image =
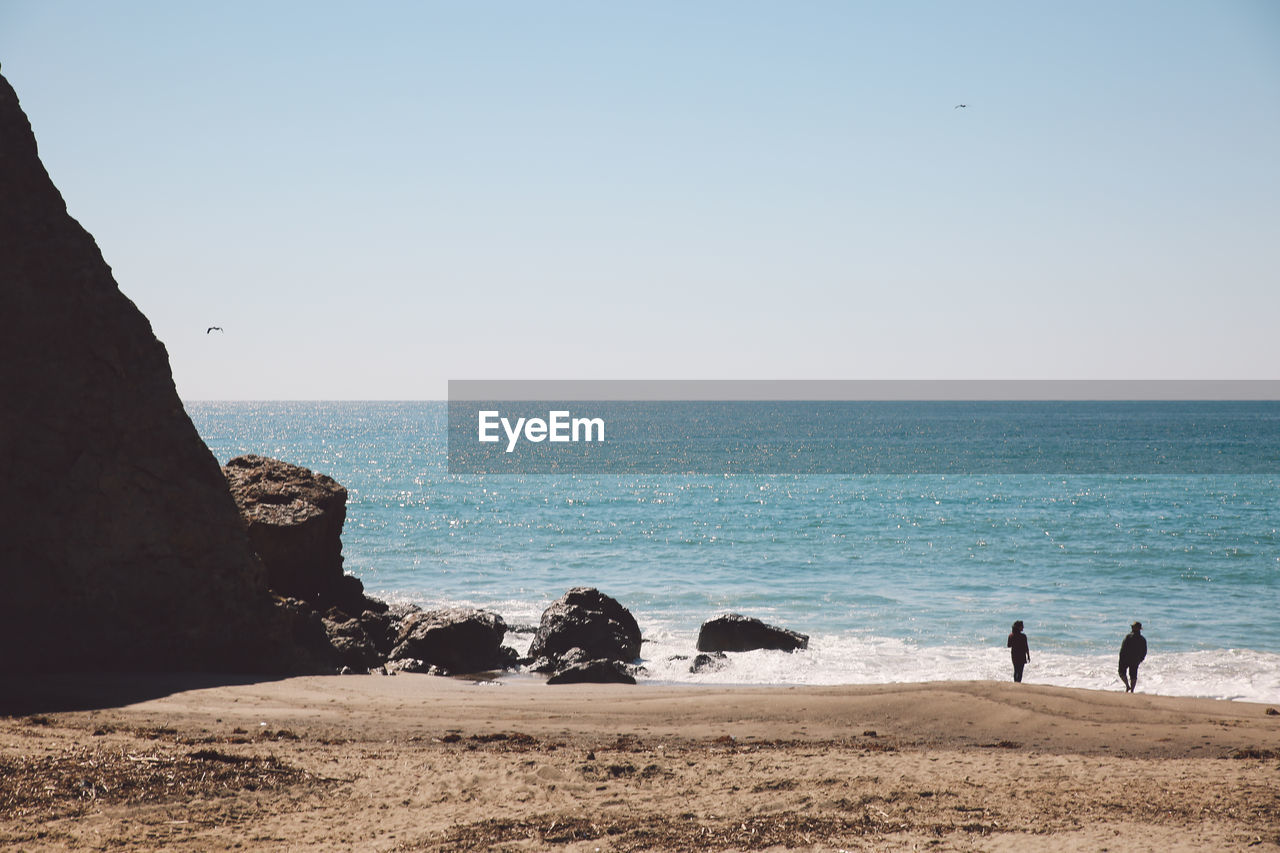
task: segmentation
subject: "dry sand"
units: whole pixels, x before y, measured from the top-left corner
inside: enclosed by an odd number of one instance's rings
[[[67,676],[0,680],[0,699],[11,713],[0,718],[0,847],[109,849],[470,850],[804,849],[1161,850],[1273,849],[1280,841],[1280,718],[1261,705],[998,683],[946,683],[818,688],[724,688],[582,685],[555,687],[517,678],[491,684],[404,674],[216,682],[179,676]]]

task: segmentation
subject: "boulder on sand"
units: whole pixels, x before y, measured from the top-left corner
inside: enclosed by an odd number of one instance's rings
[[[514,650],[501,644],[507,629],[501,616],[488,611],[466,608],[447,608],[411,613],[402,619],[396,645],[389,656],[389,660],[414,659],[452,674],[471,673],[507,668],[514,665],[516,657]]]
[[[548,685],[583,683],[614,683],[634,685],[636,681],[623,664],[615,660],[595,659],[576,662],[558,669],[547,681]]]
[[[706,622],[701,626],[697,642],[697,649],[701,652],[738,652],[763,649],[791,651],[808,648],[809,636],[786,629],[769,625],[757,619],[737,614],[728,614]]]
[[[529,651],[529,658],[544,660],[539,669],[557,669],[557,662],[572,649],[581,649],[587,658],[593,660],[601,659],[630,663],[640,656],[641,636],[638,624],[629,611],[614,599],[594,588],[576,586],[544,610],[539,627]]]

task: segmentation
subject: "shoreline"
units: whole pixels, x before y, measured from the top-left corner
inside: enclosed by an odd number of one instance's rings
[[[1064,696],[1092,696],[1107,705],[1106,696],[1125,696],[1123,688],[1094,688],[1025,679],[1021,684],[1006,678],[931,679],[845,683],[783,683],[665,680],[648,676],[637,679],[636,685],[600,684],[546,685],[546,675],[530,671],[495,670],[486,672],[438,675],[406,672],[298,675],[253,673],[92,671],[47,673],[0,673],[0,719],[35,714],[106,710],[121,710],[182,693],[259,685],[318,681],[327,684],[354,679],[429,679],[440,684],[560,692],[591,687],[599,691],[649,691],[680,694],[766,693],[781,691],[822,694],[845,693],[855,696],[896,691],[971,688],[1041,691]],[[1280,700],[1158,693],[1143,686],[1131,698],[1177,703],[1209,703],[1260,709],[1274,708],[1280,715]],[[361,691],[375,696],[380,690]]]
[[[695,630],[679,636],[645,637],[641,663],[647,673],[636,677],[643,684],[736,688],[754,686],[825,687],[939,683],[949,681],[1011,682],[1009,650],[995,643],[912,645],[902,638],[858,635],[834,639],[829,635],[811,634],[807,650],[791,653],[763,650],[731,653],[726,667],[689,673],[689,666],[697,655]],[[1139,692],[1151,695],[1280,705],[1280,653],[1246,648],[1199,648],[1171,650],[1163,646],[1141,667]],[[1116,649],[1061,651],[1040,646],[1023,677],[1028,684],[1105,692],[1123,689],[1117,673]],[[523,656],[532,638],[532,631],[520,633],[518,642],[503,642]],[[470,602],[431,602],[423,607],[489,606]],[[637,618],[645,627],[654,624],[641,610]]]
[[[1265,748],[1280,748],[1280,714],[1269,715],[1272,704],[995,681],[944,681],[851,685],[576,684],[547,686],[541,676],[494,674],[439,676],[404,673],[394,675],[322,675],[267,677],[243,674],[66,673],[47,676],[5,676],[0,682],[11,695],[16,681],[28,684],[28,707],[8,717],[48,714],[139,716],[159,724],[165,716],[194,723],[212,717],[237,718],[245,707],[260,716],[269,707],[284,722],[341,725],[341,715],[365,711],[382,715],[377,722],[395,732],[402,724],[414,729],[462,708],[533,729],[553,730],[552,720],[572,719],[578,728],[603,730],[628,721],[681,736],[695,719],[701,727],[736,724],[752,737],[786,719],[802,720],[814,736],[838,737],[865,722],[895,736],[919,738],[927,733],[933,743],[958,746],[1025,727],[1039,736],[1028,747],[1076,752],[1099,748],[1086,732],[1072,732],[1067,740],[1033,724],[1039,715],[1076,716],[1102,725],[1131,725],[1136,732],[1150,726],[1179,726],[1193,734],[1166,735],[1161,748],[1146,753],[1129,744],[1125,755],[1165,755],[1204,747],[1195,725],[1209,719],[1215,727],[1226,720],[1254,735],[1275,737]],[[1257,747],[1238,738],[1214,739],[1220,749]],[[917,710],[916,699],[928,706],[944,697],[956,704],[944,709]],[[963,721],[973,732],[950,735],[948,726]],[[1009,712],[984,717],[994,706],[1005,706]],[[423,707],[409,713],[408,702],[423,702]],[[724,706],[725,697],[733,698],[733,709]],[[45,681],[42,692],[32,681]]]
[[[995,682],[952,682],[824,687],[563,685],[408,675],[305,676],[270,680],[210,676],[93,674],[3,678],[5,696],[26,685],[31,714],[1,717],[0,841],[62,849],[108,839],[124,849],[145,849],[161,841],[219,848],[243,839],[251,849],[681,849],[999,849],[1028,843],[1051,849],[1222,849],[1280,842],[1280,804],[1273,791],[1280,751],[1280,717],[1261,704]],[[15,804],[14,785],[28,797]]]

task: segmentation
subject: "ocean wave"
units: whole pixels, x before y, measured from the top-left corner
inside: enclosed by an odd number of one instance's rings
[[[644,646],[645,680],[652,682],[739,685],[821,685],[901,683],[962,680],[1012,680],[1012,669],[1007,649],[961,645],[923,646],[898,638],[837,635],[813,636],[808,649],[792,653],[766,650],[729,654],[721,669],[690,673],[696,637],[657,631]],[[1280,702],[1280,654],[1248,650],[1228,649],[1152,654],[1140,669],[1138,692],[1175,696],[1213,698],[1265,703]],[[1104,690],[1121,689],[1115,654],[1075,654],[1035,650],[1024,674],[1024,683]]]

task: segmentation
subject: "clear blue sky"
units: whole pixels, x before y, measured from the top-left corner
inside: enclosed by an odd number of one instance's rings
[[[1280,378],[1280,3],[1258,2],[703,2],[209,3],[0,1],[0,67],[18,91],[53,179],[169,350],[179,391],[185,399],[442,398],[448,378]]]

